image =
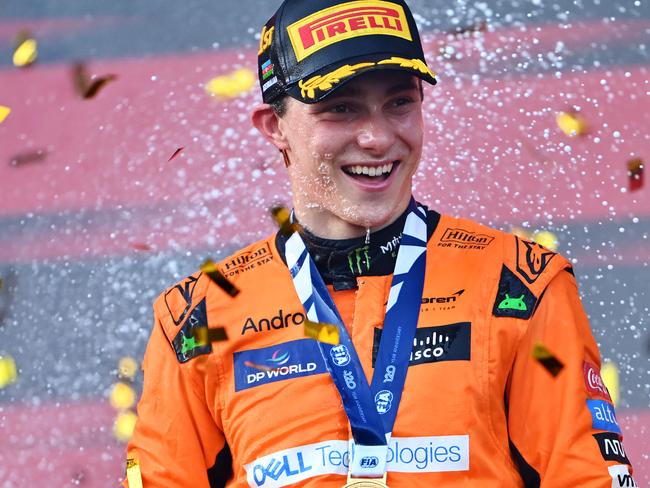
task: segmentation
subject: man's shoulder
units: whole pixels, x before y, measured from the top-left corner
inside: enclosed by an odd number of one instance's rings
[[[504,231],[483,225],[473,220],[442,215],[436,230],[429,243],[431,251],[446,253],[445,262],[449,263],[455,260],[458,269],[472,269],[472,275],[483,280],[487,285],[496,287],[495,315],[528,318],[550,282],[558,273],[565,271],[572,273],[571,263],[562,255],[535,242]],[[531,303],[525,307],[516,300],[524,300]],[[519,304],[521,311],[514,306]]]
[[[156,318],[160,323],[165,333],[172,344],[180,332],[207,320],[208,299],[210,309],[218,307],[220,303],[227,303],[232,297],[224,290],[215,284],[207,274],[199,270],[165,289],[156,299],[153,306]],[[231,284],[240,289],[256,282],[261,286],[259,274],[264,272],[265,266],[280,259],[277,255],[273,242],[274,236],[270,236],[244,247],[219,260],[216,264],[219,270]]]

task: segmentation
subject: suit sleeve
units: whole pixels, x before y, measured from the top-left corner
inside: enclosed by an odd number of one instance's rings
[[[221,427],[217,422],[219,416],[210,411],[200,370],[198,366],[200,357],[183,364],[179,363],[159,321],[155,320],[143,362],[144,384],[142,395],[137,408],[138,418],[133,436],[128,446],[128,457],[136,459],[139,463],[143,486],[147,488],[161,488],[188,487],[203,488],[223,486],[230,475],[230,455]],[[124,480],[123,486],[128,487],[128,481]]]
[[[623,480],[630,467],[620,461],[606,460],[595,435],[617,437],[617,433],[611,431],[617,429],[616,420],[609,422],[614,416],[613,406],[604,398],[595,398],[586,386],[584,367],[585,362],[600,368],[600,355],[579,297],[576,283],[572,274],[561,270],[550,282],[518,346],[506,393],[508,409],[508,425],[513,458],[518,465],[526,487],[562,487],[579,486],[587,488],[610,488],[617,476]],[[565,367],[554,377],[532,354],[534,345],[542,343]],[[595,407],[603,407],[605,422],[595,421],[590,411]],[[619,486],[637,486],[632,484]]]

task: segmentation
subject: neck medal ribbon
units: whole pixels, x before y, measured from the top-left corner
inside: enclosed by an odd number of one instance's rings
[[[388,445],[400,402],[408,368],[408,364],[419,315],[425,272],[427,230],[425,209],[416,206],[415,201],[411,199],[397,257],[387,304],[383,331],[371,384],[368,384],[357,353],[338,311],[305,245],[298,232],[294,232],[286,244],[287,265],[293,278],[294,286],[310,321],[335,324],[339,327],[340,345],[317,342],[332,378],[340,394],[344,408],[349,420],[354,440],[351,445],[350,476],[347,486],[386,486],[385,481]]]

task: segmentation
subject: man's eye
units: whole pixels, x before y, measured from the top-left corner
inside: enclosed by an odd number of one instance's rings
[[[340,103],[330,107],[328,111],[334,113],[346,113],[350,111],[350,107],[349,105],[344,103]]]
[[[412,103],[413,100],[409,97],[399,97],[393,102],[395,106],[402,106],[407,104]]]

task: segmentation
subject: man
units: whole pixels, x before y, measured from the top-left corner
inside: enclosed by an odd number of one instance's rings
[[[599,376],[600,356],[580,302],[570,262],[538,245],[466,220],[443,216],[413,201],[410,187],[421,156],[423,133],[422,82],[436,83],[425,61],[416,26],[404,0],[286,0],[262,31],[258,65],[264,103],[253,110],[252,124],[282,153],[293,192],[293,225],[219,262],[219,268],[240,292],[234,297],[203,273],[194,274],[163,293],[154,305],[155,323],[144,361],[144,387],[136,429],[128,450],[131,465],[139,468],[145,487],[284,486],[499,487],[634,486],[611,399]],[[229,340],[210,344],[195,341],[197,328],[224,326]],[[305,338],[305,328],[334,325],[333,343]],[[139,481],[132,467],[131,488]]]

